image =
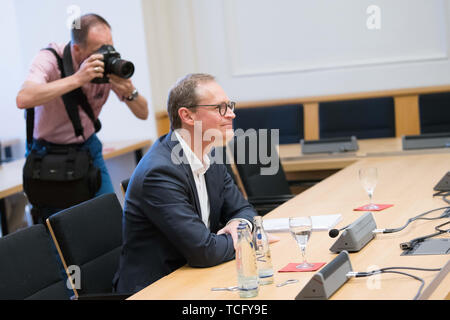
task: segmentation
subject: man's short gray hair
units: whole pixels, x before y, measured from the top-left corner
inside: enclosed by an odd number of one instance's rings
[[[167,110],[169,117],[171,125],[171,129],[173,130],[181,128],[181,120],[179,117],[178,112],[179,108],[183,107],[187,107],[194,106],[198,103],[198,97],[196,91],[197,86],[201,83],[207,83],[205,82],[215,81],[214,76],[208,74],[202,73],[192,73],[180,78],[170,90],[168,95]]]
[[[86,46],[86,44],[88,33],[91,27],[98,24],[102,24],[106,26],[110,29],[112,28],[104,18],[97,14],[91,13],[83,15],[79,18],[80,20],[80,27],[78,28],[75,27],[75,20],[72,24],[71,35],[72,44],[77,44],[82,46]]]

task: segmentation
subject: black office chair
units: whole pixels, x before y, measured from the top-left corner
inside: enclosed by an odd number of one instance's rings
[[[226,146],[218,146],[213,148],[210,154],[211,158],[212,161],[220,164],[224,164],[228,172],[235,183],[237,184],[236,176],[235,175],[232,169],[227,152]]]
[[[450,132],[450,92],[446,92],[444,93],[440,93],[419,95],[419,103],[420,123],[421,133],[439,133]]]
[[[130,179],[129,177],[128,179],[126,179],[122,181],[121,182],[120,184],[123,195],[125,195],[127,190]]]
[[[270,134],[266,140],[268,144],[264,145],[258,134],[254,135],[246,135],[236,136],[230,143],[230,149],[249,202],[254,206],[259,215],[264,215],[289,199],[293,198],[286,177],[276,150],[276,146],[271,143]],[[267,159],[260,158],[260,151],[265,145],[262,153]],[[269,159],[269,163],[264,163]]]
[[[320,138],[332,138],[356,136],[357,139],[379,138],[386,137],[395,137],[395,114],[393,98],[377,98],[341,101],[319,103],[319,134]]]
[[[47,219],[47,225],[60,255],[66,270],[72,265],[79,267],[81,272],[80,288],[74,287],[75,296],[79,299],[124,299],[130,295],[112,294],[112,280],[118,267],[122,244],[122,208],[115,194],[111,193],[100,196],[59,212]]]
[[[0,238],[0,300],[22,300],[26,299],[37,300],[69,300],[70,298],[68,289],[66,287],[66,282],[63,278],[57,260],[56,252],[52,248],[52,243],[50,238],[44,225],[38,224],[5,236]]]
[[[269,107],[236,108],[234,112],[237,116],[233,121],[233,126],[234,130],[241,129],[244,131],[251,129],[259,130],[260,129],[279,129],[279,143],[281,144],[298,143],[304,137],[303,122],[303,104],[291,104],[289,105],[284,105]]]

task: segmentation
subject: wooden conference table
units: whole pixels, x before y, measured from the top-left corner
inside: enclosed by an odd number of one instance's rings
[[[0,202],[4,198],[13,194],[23,191],[22,182],[22,169],[25,162],[25,157],[11,162],[0,164]],[[135,152],[137,156],[142,156],[142,149],[150,146],[152,142],[148,139],[141,139],[139,140],[127,140],[121,141],[103,142],[103,155],[105,160],[120,156],[130,152]],[[5,226],[6,222],[2,213],[2,207],[0,204],[0,214],[2,214],[2,225],[3,231],[7,231]]]
[[[440,197],[433,198],[433,187],[450,168],[450,152],[445,153],[413,154],[408,156],[386,155],[361,158],[318,184],[310,188],[266,215],[263,219],[296,216],[320,215],[341,213],[343,220],[336,226],[339,228],[348,225],[364,213],[352,210],[368,203],[368,196],[362,188],[358,179],[358,170],[365,166],[374,166],[378,168],[378,184],[374,193],[374,203],[393,204],[393,207],[373,213],[378,228],[395,228],[403,226],[408,219],[432,209],[443,207],[447,205]],[[132,299],[240,299],[237,292],[211,291],[212,287],[236,286],[237,280],[235,260],[210,268],[193,268],[185,266],[166,276],[130,297]],[[379,234],[360,251],[356,253],[350,253],[350,259],[354,271],[366,271],[391,266],[434,268],[443,267],[450,259],[450,255],[402,256],[399,244],[420,236],[435,233],[434,227],[446,220],[425,221],[417,219],[401,232],[389,234]],[[251,299],[293,299],[311,278],[314,272],[279,273],[278,271],[291,262],[299,262],[301,258],[300,251],[296,243],[289,233],[276,233],[282,240],[271,245],[272,260],[275,272],[273,284],[260,287],[258,296]],[[412,299],[420,286],[420,282],[406,276],[395,274],[383,274],[372,277],[364,278],[352,278],[330,298],[347,300],[366,299]],[[313,232],[307,248],[307,257],[310,262],[329,262],[337,256],[328,250],[336,239],[331,239],[326,231]],[[447,275],[430,297],[430,299],[450,299],[450,275]],[[424,279],[427,287],[436,276],[438,272],[406,271]],[[288,279],[299,279],[298,283],[278,287],[274,286]],[[436,216],[441,214],[442,210],[429,215]]]
[[[283,168],[286,173],[313,171],[322,170],[332,170],[344,168],[362,159],[378,157],[386,157],[400,155],[431,154],[450,153],[450,148],[425,149],[417,150],[402,150],[402,139],[398,137],[396,138],[358,139],[358,150],[354,152],[348,152],[331,154],[314,154],[302,155],[300,143],[280,145],[278,151]]]

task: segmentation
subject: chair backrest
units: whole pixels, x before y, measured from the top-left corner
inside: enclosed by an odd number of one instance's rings
[[[44,225],[38,224],[18,231],[0,238],[0,300],[18,300],[29,299],[44,300],[69,299],[69,292],[66,286],[66,282],[62,277],[59,266],[57,262],[57,254],[52,248],[52,243],[50,238]]]
[[[320,138],[348,137],[353,135],[360,139],[390,137],[395,137],[395,114],[393,98],[389,97],[387,98],[377,98],[341,101],[319,103],[319,134]]]
[[[421,133],[435,133],[450,132],[450,92],[444,92],[446,93],[425,94],[419,96],[419,105],[420,123]]]
[[[125,194],[127,190],[130,179],[129,177],[128,179],[126,179],[122,181],[121,182],[120,184],[123,195],[125,195]]]
[[[269,142],[272,140],[267,136],[267,143],[264,147],[264,141],[260,140],[259,134],[255,136],[244,135],[236,136],[230,143],[230,149],[238,172],[244,188],[248,197],[254,197],[275,196],[291,194],[289,186],[276,149],[276,146]],[[264,173],[271,173],[264,175],[262,170],[268,170]],[[261,155],[265,158],[264,160]]]
[[[122,207],[115,194],[110,192],[59,212],[47,219],[47,225],[66,269],[70,266],[77,266],[81,272],[78,289],[76,282],[74,289],[76,295],[107,293],[112,293],[112,280],[118,267],[122,241]]]
[[[233,129],[242,129],[245,131],[249,129],[269,129],[279,129],[280,144],[297,143],[304,137],[303,120],[303,104],[293,104],[291,105],[284,105],[269,107],[262,107],[240,108],[235,109],[236,118],[233,121]]]

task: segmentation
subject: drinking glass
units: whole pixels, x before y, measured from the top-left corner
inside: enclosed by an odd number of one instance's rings
[[[359,178],[363,188],[368,194],[370,199],[370,203],[364,207],[364,210],[376,210],[380,208],[375,204],[374,204],[372,200],[375,187],[376,187],[377,181],[377,176],[378,176],[376,167],[369,167],[365,168],[361,168],[359,171]]]
[[[306,249],[307,243],[311,235],[312,229],[312,222],[311,217],[293,217],[289,218],[289,228],[292,235],[301,249],[303,262],[295,267],[299,269],[304,269],[311,268],[315,265],[307,262],[306,257]]]

